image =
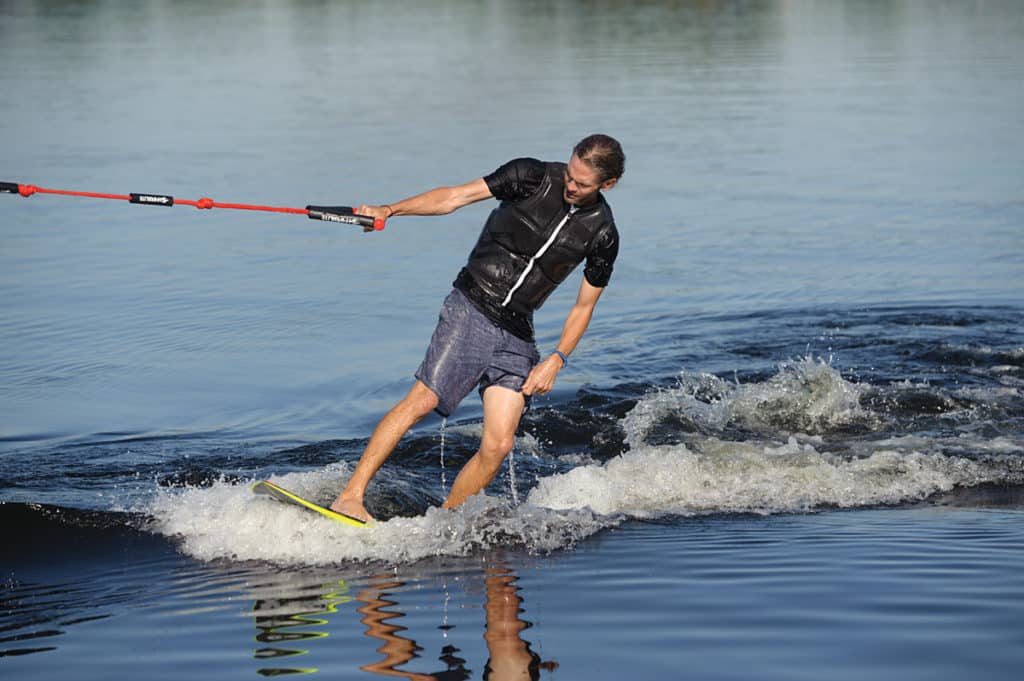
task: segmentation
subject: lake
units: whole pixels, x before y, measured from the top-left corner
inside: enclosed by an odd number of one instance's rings
[[[275,212],[136,206],[119,199],[0,194],[0,514],[4,515],[0,673],[17,679],[230,678],[308,673],[355,679],[376,675],[434,678],[966,679],[1016,679],[1024,659],[1024,259],[1024,7],[1014,2],[843,1],[519,2],[71,2],[14,1],[0,8],[1,182],[122,196],[133,192],[277,207],[378,204],[479,177],[520,155],[564,162],[581,136],[604,131],[623,142],[626,174],[608,195],[623,242],[614,275],[572,363],[525,417],[512,457],[486,492],[454,512],[436,508],[480,438],[481,402],[472,394],[447,421],[431,416],[405,438],[368,492],[367,506],[381,521],[369,530],[336,525],[250,494],[251,482],[269,477],[323,503],[343,486],[379,417],[407,391],[445,297],[493,205],[485,201],[444,217],[396,217],[381,233]],[[579,270],[536,313],[539,350],[553,349],[579,283]]]

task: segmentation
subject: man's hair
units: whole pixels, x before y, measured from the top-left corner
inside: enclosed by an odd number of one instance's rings
[[[608,135],[600,134],[592,134],[581,140],[573,149],[573,154],[596,170],[599,174],[601,183],[611,179],[620,178],[624,172],[625,156],[618,141]]]

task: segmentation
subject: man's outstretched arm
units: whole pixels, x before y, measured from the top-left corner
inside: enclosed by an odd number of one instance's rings
[[[361,205],[355,213],[388,219],[398,215],[442,215],[450,213],[469,204],[490,198],[494,195],[482,177],[459,186],[438,187],[394,203],[377,206]]]

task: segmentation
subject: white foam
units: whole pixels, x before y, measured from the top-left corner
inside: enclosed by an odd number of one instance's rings
[[[1005,470],[1000,465],[913,451],[879,450],[864,458],[845,459],[817,451],[812,445],[790,437],[787,443],[767,444],[729,442],[712,439],[704,441],[700,453],[683,445],[644,446],[600,465],[583,466],[542,480],[528,497],[528,504],[555,509],[591,509],[600,514],[640,517],[721,512],[745,512],[760,513],[799,512],[828,507],[856,507],[909,502],[960,486],[970,486],[1005,478]]]
[[[804,433],[813,434],[828,432],[855,424],[878,422],[878,417],[862,408],[859,402],[864,388],[843,378],[837,370],[823,360],[807,357],[799,360],[780,364],[776,375],[764,382],[747,384],[731,383],[710,374],[682,374],[676,388],[656,390],[643,397],[625,417],[622,422],[628,444],[633,448],[641,444],[655,426],[673,416],[681,416],[703,429],[720,431],[732,423],[760,432]]]
[[[935,436],[915,435],[895,436],[880,441],[857,443],[851,447],[853,452],[865,455],[881,447],[902,452],[923,450],[951,455],[969,454],[976,458],[980,455],[1024,455],[1024,438],[1009,435],[993,437],[987,435],[968,432],[961,432],[950,436]]]
[[[431,556],[465,555],[497,545],[518,545],[534,551],[550,551],[565,547],[608,526],[611,522],[585,510],[558,511],[528,507],[510,508],[504,501],[479,495],[457,510],[430,509],[422,517],[397,518],[365,528],[352,527],[326,520],[303,509],[291,507],[251,493],[248,483],[219,482],[209,487],[162,492],[142,510],[153,517],[160,533],[177,538],[183,551],[199,560],[253,560],[287,564],[328,564],[349,561],[407,563]],[[276,477],[272,480],[307,497],[320,498],[325,487],[340,489],[346,476],[342,466]]]
[[[780,424],[790,431],[812,433],[827,432],[861,422],[875,419],[859,405],[863,387],[843,378],[837,370],[823,360],[807,357],[800,360],[781,364],[777,374],[764,383],[737,386],[732,402],[734,418],[748,427],[775,428]]]
[[[991,482],[1020,484],[1024,476],[1017,456],[1024,444],[1013,436],[992,437],[964,432],[951,435],[913,434],[881,440],[844,439],[842,456],[827,451],[830,432],[852,425],[878,426],[882,418],[860,407],[861,389],[824,361],[807,358],[780,365],[777,374],[760,383],[740,384],[706,374],[683,374],[677,387],[648,393],[621,422],[630,451],[606,462],[595,462],[585,451],[558,458],[575,469],[540,479],[521,506],[515,494],[508,500],[476,496],[458,510],[429,509],[422,517],[394,519],[365,528],[348,527],[250,493],[249,484],[221,482],[209,487],[160,492],[144,511],[154,518],[160,532],[179,538],[183,550],[199,559],[261,560],[285,564],[319,564],[355,561],[406,563],[433,556],[466,555],[497,546],[516,546],[538,551],[562,549],[625,519],[716,513],[783,513],[913,502],[944,491]],[[324,502],[342,487],[350,472],[347,463],[279,477],[274,480],[306,497]],[[671,426],[679,419],[689,420],[703,433],[684,444],[653,444],[647,437],[662,424]],[[546,458],[544,443],[527,434],[516,441],[519,452],[535,459]],[[744,427],[759,439],[739,442],[722,439],[730,423]],[[1012,388],[998,388],[983,395],[990,401],[1017,394]],[[459,431],[474,435],[480,426],[460,426]]]
[[[626,436],[626,443],[632,448],[640,445],[653,428],[670,416],[682,414],[697,424],[719,430],[724,428],[732,417],[728,396],[734,388],[716,376],[708,374],[684,374],[680,376],[678,387],[668,389],[657,389],[644,396],[622,419],[621,424]]]
[[[541,479],[522,505],[514,507],[503,500],[480,495],[454,511],[432,508],[418,518],[397,518],[365,528],[349,527],[251,493],[248,483],[220,482],[208,487],[161,492],[144,510],[155,519],[159,532],[178,538],[183,551],[201,560],[255,560],[286,564],[327,564],[350,561],[409,563],[428,557],[467,555],[498,546],[516,546],[543,552],[562,549],[625,519],[718,513],[782,513],[912,502],[960,486],[969,487],[988,482],[1020,482],[1021,470],[1013,471],[1012,458],[982,461],[926,451],[935,443],[920,437],[897,438],[875,445],[877,449],[864,456],[841,457],[817,450],[814,439],[789,438],[786,442],[731,442],[711,438],[702,440],[699,451],[683,445],[641,446],[602,464],[590,463]],[[338,490],[347,476],[346,466],[280,476],[273,480],[309,498],[322,499],[326,490]]]

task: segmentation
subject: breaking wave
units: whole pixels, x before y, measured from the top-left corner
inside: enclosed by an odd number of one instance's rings
[[[455,511],[432,507],[423,514],[412,518],[398,517],[361,528],[330,522],[310,512],[251,494],[248,484],[219,482],[209,487],[162,493],[146,508],[161,533],[178,538],[184,551],[201,560],[226,559],[264,561],[283,564],[328,564],[346,561],[408,563],[432,556],[462,556],[497,546],[519,545],[536,552],[546,552],[566,547],[609,526],[613,521],[584,508],[559,510],[520,506],[516,508],[498,498],[479,495]],[[323,470],[283,475],[273,480],[307,498],[325,501],[342,486],[348,471],[342,466]]]
[[[511,495],[495,488],[453,511],[436,508],[436,499],[420,498],[417,506],[369,528],[351,528],[250,493],[249,483],[235,479],[160,491],[145,510],[160,532],[179,539],[183,550],[199,559],[255,560],[286,564],[321,564],[348,561],[407,563],[434,556],[462,556],[500,546],[515,546],[538,552],[561,550],[627,519],[643,520],[725,513],[776,514],[915,503],[949,491],[984,485],[1024,485],[1024,446],[1016,434],[975,433],[978,410],[1017,399],[1013,388],[940,390],[903,381],[880,388],[851,381],[824,360],[807,358],[782,364],[765,379],[741,383],[706,374],[682,374],[675,387],[651,389],[616,421],[624,441],[620,454],[602,457],[598,445],[574,454],[547,452],[543,441],[527,433],[518,439],[516,466],[528,480],[524,495],[516,493],[516,475],[510,469]],[[343,462],[271,478],[302,496],[327,504],[344,484],[352,464]],[[408,488],[436,486],[437,466],[424,466],[410,480],[384,474],[378,481],[388,499],[414,496]],[[926,417],[945,419],[943,428],[908,429]],[[472,425],[454,427],[449,435],[473,433]],[[950,419],[970,427],[949,428]]]
[[[778,446],[708,440],[698,453],[685,445],[644,446],[600,465],[586,465],[540,481],[527,500],[532,504],[553,509],[588,508],[602,515],[619,514],[642,518],[713,513],[770,513],[802,512],[826,508],[849,508],[913,502],[959,487],[1014,480],[1019,483],[1024,469],[1008,461],[978,461],[932,453],[882,449],[866,457],[849,459],[820,451],[793,436],[785,443]]]

